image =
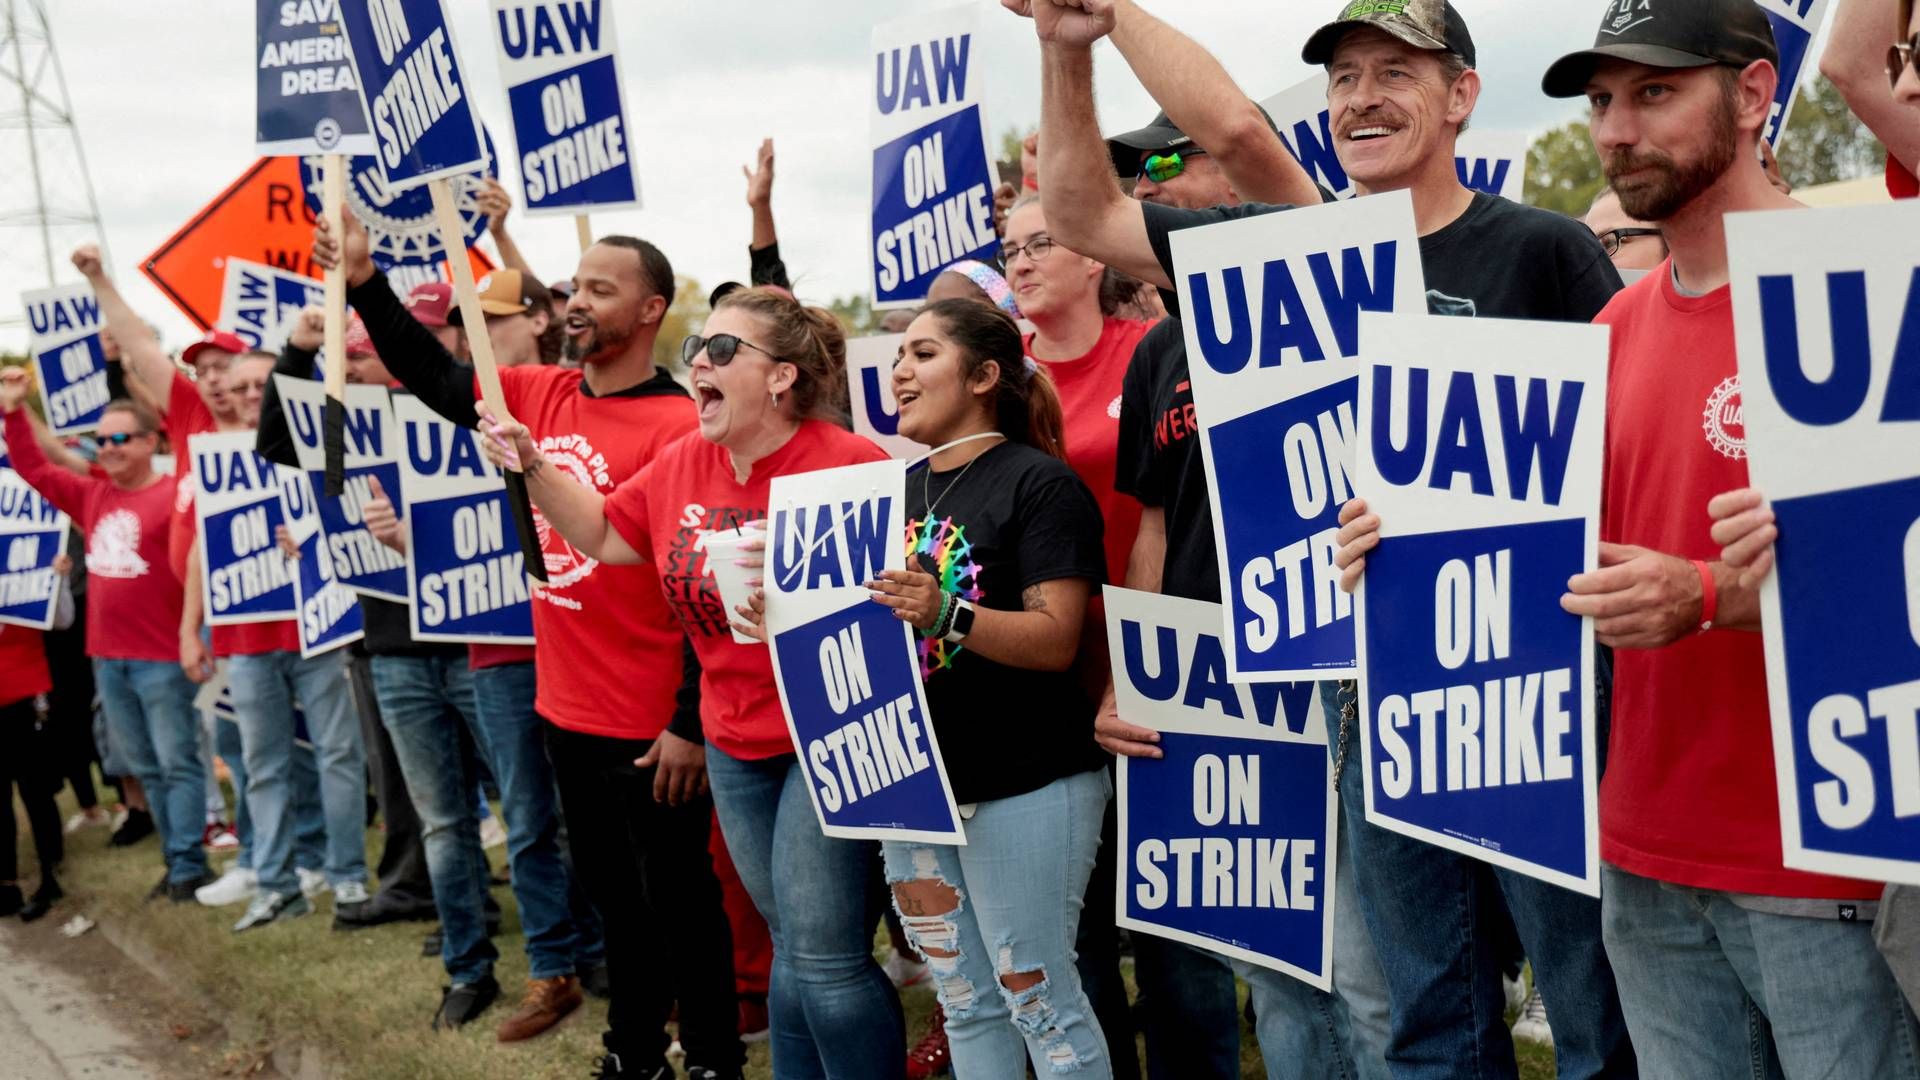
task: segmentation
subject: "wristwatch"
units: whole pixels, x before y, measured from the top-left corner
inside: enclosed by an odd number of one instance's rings
[[[972,631],[976,612],[975,606],[969,601],[955,597],[955,609],[950,630],[941,640],[950,643],[958,643],[965,639]]]

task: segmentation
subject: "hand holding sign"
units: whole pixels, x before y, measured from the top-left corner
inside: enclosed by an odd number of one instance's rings
[[[1722,561],[1741,571],[1739,582],[1743,588],[1757,589],[1772,570],[1774,562],[1774,544],[1779,535],[1775,514],[1760,491],[1750,488],[1720,494],[1710,501],[1708,510],[1715,523],[1710,531],[1713,542],[1723,546]]]
[[[496,419],[487,402],[476,402],[475,410],[479,418],[479,429],[486,437],[482,445],[489,462],[499,469],[517,473],[536,472],[547,463],[531,439],[529,428],[510,419],[504,422]]]
[[[378,268],[371,257],[368,236],[364,226],[352,212],[342,210],[340,231],[337,236],[326,218],[322,217],[316,223],[313,242],[312,261],[323,270],[342,268],[349,288],[358,287],[370,279]]]
[[[1700,629],[1705,590],[1699,573],[1689,561],[1634,546],[1604,543],[1599,546],[1599,569],[1573,576],[1560,606],[1571,615],[1595,618],[1596,641],[1614,648],[1662,648]]]
[[[1335,537],[1336,548],[1334,556],[1335,565],[1341,572],[1340,587],[1349,594],[1355,591],[1365,570],[1367,553],[1376,547],[1380,538],[1381,519],[1376,515],[1369,513],[1366,500],[1357,498],[1343,505],[1339,518],[1340,528]]]
[[[1095,730],[1095,742],[1104,749],[1117,756],[1160,759],[1165,753],[1156,746],[1160,739],[1158,731],[1128,723],[1120,717],[1114,688],[1110,683],[1096,715]]]
[[[882,570],[875,580],[864,583],[863,587],[872,591],[875,602],[892,609],[895,617],[921,631],[931,630],[942,611],[946,598],[935,577],[918,569]]]
[[[363,519],[369,531],[378,542],[395,551],[404,554],[406,550],[405,535],[402,523],[389,496],[385,492],[377,477],[369,477],[371,497],[362,506]]]

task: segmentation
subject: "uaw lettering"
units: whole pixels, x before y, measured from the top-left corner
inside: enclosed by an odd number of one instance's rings
[[[69,519],[10,470],[0,467],[0,561],[0,624],[13,624],[44,630],[52,627],[57,599],[58,579],[52,564],[65,547]]]
[[[202,594],[208,626],[233,625],[291,618],[297,613],[290,560],[278,546],[275,528],[286,523],[280,495],[282,469],[253,452],[254,436],[249,432],[198,435],[193,439],[191,463],[197,533],[203,579]]]
[[[1351,598],[1339,589],[1334,556],[1339,508],[1353,496],[1356,377],[1362,312],[1425,311],[1424,289],[1410,198],[1402,192],[1352,202],[1300,209],[1175,233],[1173,251],[1192,369],[1192,384],[1218,540],[1230,676],[1239,681],[1289,681],[1346,676],[1355,669]]]
[[[530,587],[523,559],[508,516],[503,476],[485,460],[474,431],[454,426],[409,396],[394,398],[395,423],[404,445],[399,459],[409,553],[407,574],[413,636],[420,641],[533,643]]]
[[[302,554],[293,568],[297,627],[303,658],[309,658],[350,644],[364,637],[363,614],[356,595],[334,579],[331,562],[322,555],[320,525],[313,487],[306,472],[285,468],[281,472],[281,502],[289,533]]]
[[[637,177],[631,162],[611,3],[600,0],[494,0],[493,15],[498,55],[519,150],[524,202],[528,213],[575,213],[637,206],[639,198]]]
[[[250,348],[277,353],[284,345],[300,312],[309,305],[320,305],[324,299],[324,289],[319,281],[268,265],[231,257],[226,260],[224,287],[219,325],[241,337]]]
[[[1399,315],[1362,317],[1368,365],[1361,382],[1357,484],[1385,525],[1356,597],[1363,755],[1370,822],[1590,895],[1599,895],[1591,623],[1565,613],[1558,604],[1568,579],[1596,563],[1608,333],[1589,326]]]
[[[63,436],[94,430],[110,398],[105,361],[100,336],[104,324],[97,301],[88,285],[79,284],[29,292],[22,295],[28,333],[28,353],[34,366],[47,424],[54,434]]]
[[[1885,206],[1753,215],[1729,221],[1728,243],[1747,448],[1753,484],[1768,495],[1779,529],[1775,569],[1762,586],[1761,607],[1786,865],[1804,870],[1920,885],[1920,263],[1905,240],[1920,221],[1920,206]]]
[[[881,23],[874,31],[875,97],[871,125],[873,152],[871,229],[875,306],[907,306],[923,298],[935,275],[961,260],[991,258],[999,243],[993,225],[994,178],[986,142],[979,81],[970,77],[974,58],[974,11],[969,8],[955,8]]]
[[[1813,38],[1826,19],[1830,0],[1756,0],[1766,12],[1771,22],[1780,57],[1778,89],[1765,132],[1768,142],[1777,146],[1799,91],[1800,78],[1810,55]],[[1645,0],[1633,0],[1637,5]]]
[[[340,0],[256,0],[257,112],[256,142],[260,153],[267,156],[318,153],[371,153],[373,145],[357,95],[358,84],[338,21]]]
[[[926,448],[898,433],[898,407],[893,395],[892,369],[905,336],[894,334],[851,339],[847,344],[847,373],[854,430],[878,445],[892,457],[905,460],[921,457]]]
[[[326,392],[320,383],[278,374],[275,378],[301,467],[315,486],[323,557],[329,562],[334,579],[350,590],[398,602],[407,601],[406,558],[379,542],[366,526],[363,507],[373,497],[372,482],[375,478],[397,511],[402,510],[399,451],[388,392],[384,387],[352,385],[347,388],[345,404],[345,485],[341,496],[330,498],[321,493],[325,467],[322,422]]]
[[[359,92],[376,144],[375,155],[389,184],[400,190],[432,179],[478,169],[484,163],[478,121],[468,97],[441,0],[341,0],[341,20],[359,82]]]
[[[1283,971],[1325,990],[1330,980],[1336,798],[1330,782],[1326,728],[1313,683],[1235,683],[1228,680],[1217,605],[1108,587],[1105,598],[1116,700],[1123,720],[1160,732],[1161,759],[1117,759],[1118,841],[1123,857],[1116,902],[1120,925]]]
[[[1337,198],[1348,199],[1359,193],[1335,153],[1334,121],[1328,106],[1326,75],[1315,75],[1260,102],[1284,144],[1309,175]],[[1456,151],[1456,172],[1461,183],[1469,189],[1518,201],[1523,197],[1527,148],[1531,141],[1524,132],[1483,130],[1476,127],[1460,138]]]
[[[767,623],[776,681],[817,814],[826,832],[835,837],[965,842],[926,705],[910,630],[861,586],[885,569],[898,569],[904,564],[904,464],[896,460],[775,478],[769,497]]]

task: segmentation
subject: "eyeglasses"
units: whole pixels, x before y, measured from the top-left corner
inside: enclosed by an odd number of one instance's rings
[[[1205,151],[1197,148],[1189,148],[1185,150],[1166,155],[1151,155],[1145,159],[1136,175],[1136,181],[1141,178],[1149,179],[1156,183],[1165,183],[1181,175],[1192,157],[1205,155]]]
[[[117,447],[125,446],[141,435],[137,433],[116,433],[97,436],[99,442]]]
[[[1001,250],[1002,265],[1010,267],[1014,259],[1023,254],[1033,262],[1038,263],[1046,259],[1057,246],[1050,236],[1040,235],[1023,245],[1013,244],[1003,246]]]
[[[1615,228],[1599,234],[1598,237],[1608,257],[1616,256],[1627,241],[1642,237],[1658,237],[1663,235],[1661,230],[1653,228]]]
[[[741,347],[753,348],[776,361],[783,361],[781,357],[762,347],[731,334],[717,334],[710,337],[690,334],[683,342],[682,361],[690,366],[695,358],[704,350],[715,367],[723,367],[732,362]]]
[[[1897,87],[1904,73],[1911,67],[1915,72],[1916,76],[1920,76],[1920,34],[1916,34],[1911,40],[1903,43],[1897,43],[1889,48],[1887,58],[1887,67],[1890,83]]]

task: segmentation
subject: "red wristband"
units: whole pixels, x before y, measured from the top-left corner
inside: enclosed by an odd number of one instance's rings
[[[1700,577],[1702,590],[1702,605],[1698,630],[1704,632],[1712,629],[1717,612],[1717,589],[1711,569],[1707,562],[1700,560],[1690,560]]]

